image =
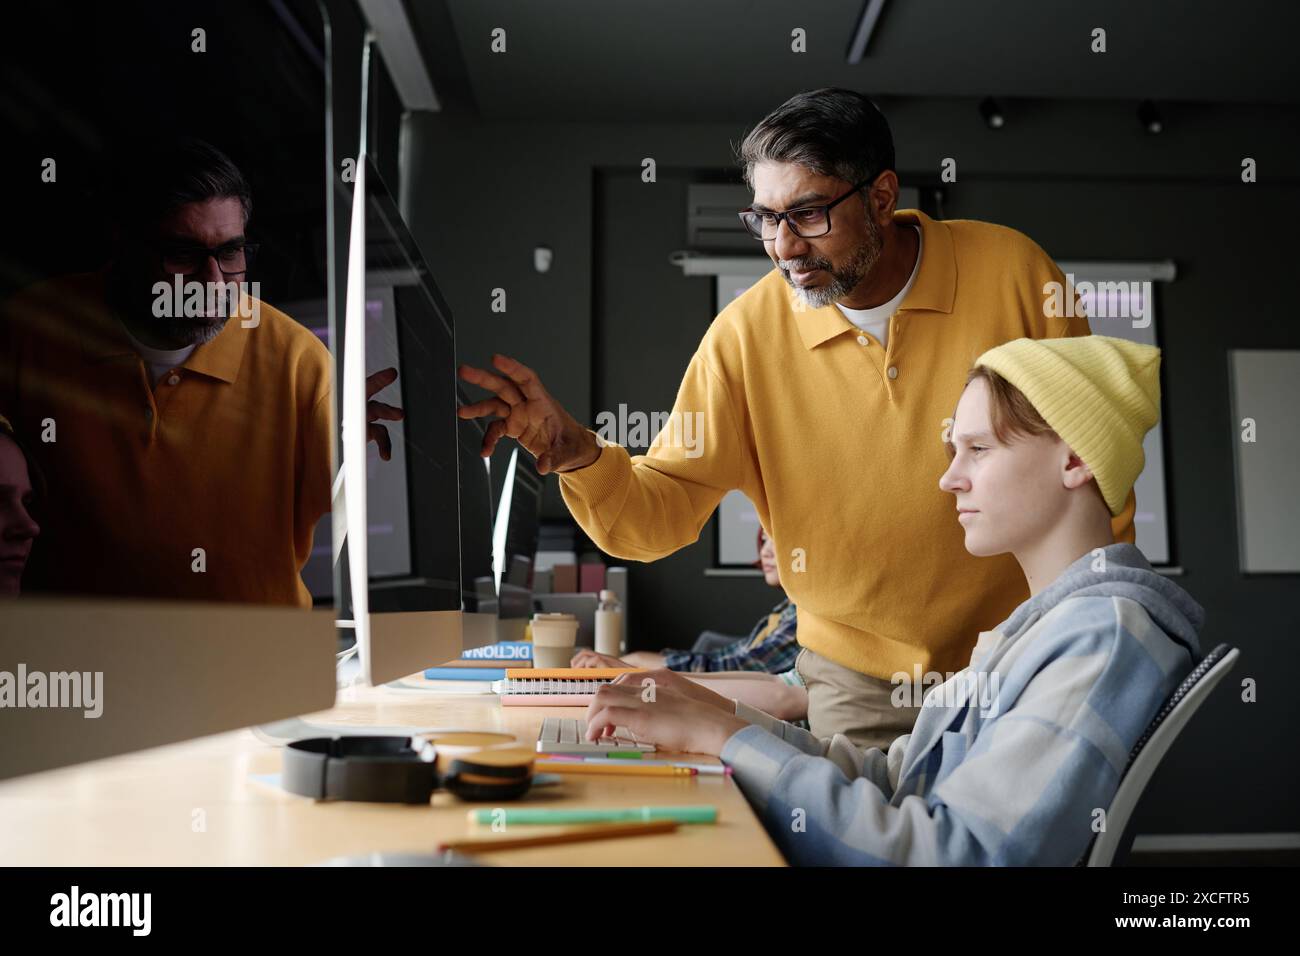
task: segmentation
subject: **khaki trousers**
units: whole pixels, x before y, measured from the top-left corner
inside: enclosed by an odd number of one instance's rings
[[[894,738],[911,732],[921,708],[917,706],[895,707],[891,699],[895,686],[888,680],[862,674],[803,648],[796,658],[795,667],[808,689],[808,721],[811,732],[817,737],[830,737],[837,733],[846,735],[860,750],[875,747],[887,751]]]

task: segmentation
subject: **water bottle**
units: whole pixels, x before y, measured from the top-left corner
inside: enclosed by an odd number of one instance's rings
[[[614,591],[606,589],[599,592],[599,602],[595,616],[595,652],[617,658],[622,653],[622,608]]]

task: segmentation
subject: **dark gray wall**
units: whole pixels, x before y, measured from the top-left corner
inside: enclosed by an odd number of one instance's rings
[[[593,372],[596,409],[616,412],[620,404],[646,413],[672,409],[682,374],[714,314],[714,280],[709,277],[687,277],[668,260],[671,252],[685,247],[685,214],[688,185],[700,177],[690,170],[659,166],[653,189],[642,182],[640,167],[595,170],[595,247]],[[705,577],[705,569],[713,563],[715,518],[703,529],[699,542],[657,562],[629,562],[630,592],[636,603],[629,625],[629,639],[640,648],[689,647],[698,632],[707,629],[742,635],[783,596],[756,577]]]
[[[994,220],[1023,230],[1058,258],[1174,258],[1180,277],[1159,291],[1174,558],[1187,572],[1179,581],[1207,608],[1206,648],[1225,640],[1243,649],[1240,667],[1206,705],[1152,782],[1136,821],[1141,832],[1297,831],[1294,749],[1281,734],[1298,723],[1300,706],[1279,679],[1300,665],[1296,576],[1244,577],[1238,573],[1226,353],[1231,347],[1300,348],[1290,284],[1295,246],[1285,226],[1300,208],[1300,124],[1293,108],[1166,107],[1168,131],[1157,137],[1143,133],[1126,103],[1019,103],[1001,132],[984,127],[971,100],[925,100],[889,104],[903,179],[933,181],[945,156],[958,160],[958,182],[946,188],[945,216]],[[686,277],[667,263],[667,253],[685,244],[685,186],[694,170],[726,170],[733,146],[757,116],[733,124],[663,125],[484,123],[425,115],[410,122],[412,226],[456,314],[463,360],[486,362],[492,350],[508,351],[535,368],[552,392],[583,422],[621,401],[643,410],[669,409],[686,362],[713,314],[710,280]],[[759,580],[704,578],[713,543],[707,529],[699,543],[653,565],[634,565],[632,638],[636,647],[681,644],[704,628],[743,632],[775,597]],[[555,249],[555,265],[547,276],[532,271],[532,248],[540,243]],[[1260,183],[1241,184],[1239,164],[1246,155],[1258,160]],[[1259,702],[1240,703],[1239,682],[1249,676],[1259,681]],[[499,316],[488,309],[493,287],[507,288],[509,311]],[[658,183],[644,185],[637,174],[646,155],[658,161]],[[562,516],[563,505],[551,490],[546,512]]]

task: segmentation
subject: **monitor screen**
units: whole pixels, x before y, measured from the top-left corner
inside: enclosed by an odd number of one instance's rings
[[[502,484],[501,496],[497,508],[494,530],[494,549],[498,586],[507,585],[522,589],[530,589],[532,566],[537,548],[540,516],[542,483],[532,456],[516,447],[511,449]]]
[[[370,400],[403,409],[402,421],[376,421],[387,435],[388,460],[383,458],[378,437],[366,444],[367,559],[371,612],[460,610],[462,586],[460,543],[462,477],[458,449],[464,425],[456,417],[455,345],[451,315],[382,181],[371,168],[367,177],[365,344],[367,371],[371,376],[389,368],[397,369],[397,379],[369,395]],[[317,604],[329,604],[333,599],[334,542],[329,514],[317,526],[315,547],[303,575]],[[328,345],[325,302],[296,304],[297,315]],[[470,508],[491,509],[479,489],[471,489]]]
[[[496,596],[492,549],[493,507],[488,459],[480,455],[485,430],[478,418],[458,421],[459,447],[461,563],[463,608],[467,611],[477,611],[487,607]],[[458,387],[457,392],[459,405],[470,404],[463,392]]]
[[[369,536],[368,568],[371,581],[394,580],[411,575],[412,542],[409,515],[406,421],[383,422],[391,444],[390,460],[383,461],[376,443],[369,444],[367,451],[367,504]],[[398,379],[374,395],[376,400],[405,409],[401,354],[398,345],[397,313],[393,287],[367,289],[365,301],[366,319],[366,351],[371,367],[376,370],[391,367],[399,369]],[[333,602],[333,517],[327,513],[318,523],[311,554],[302,576],[317,606],[327,606]],[[324,299],[292,304],[286,309],[328,346],[329,336]]]

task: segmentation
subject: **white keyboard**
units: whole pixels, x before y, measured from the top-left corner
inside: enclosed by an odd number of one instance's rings
[[[618,752],[655,752],[655,744],[639,740],[627,727],[616,727],[614,737],[602,737],[596,743],[585,740],[586,721],[574,718],[544,718],[537,742],[537,753],[588,755],[598,756]]]

